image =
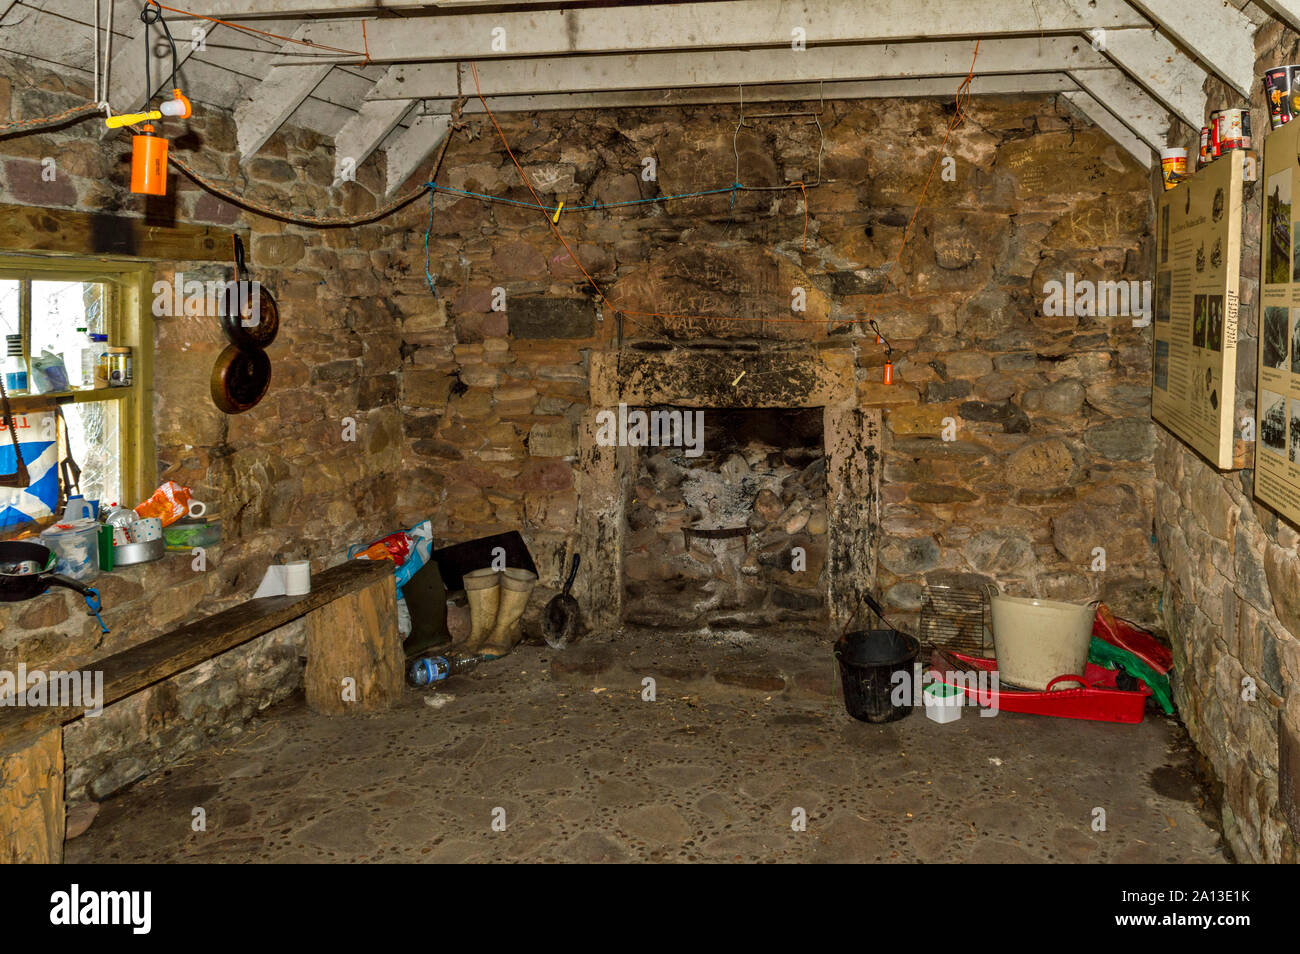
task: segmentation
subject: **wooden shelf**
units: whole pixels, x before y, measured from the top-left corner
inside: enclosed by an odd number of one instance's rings
[[[133,387],[79,388],[68,391],[31,395],[9,395],[9,401],[15,413],[26,413],[52,409],[61,405],[123,399],[131,393]]]

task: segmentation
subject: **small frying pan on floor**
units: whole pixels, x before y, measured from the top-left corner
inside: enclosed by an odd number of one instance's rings
[[[578,603],[570,594],[570,590],[576,576],[580,562],[580,554],[575,554],[562,593],[556,596],[548,603],[542,620],[543,634],[547,644],[553,649],[564,649],[579,633],[581,622],[581,615]]]

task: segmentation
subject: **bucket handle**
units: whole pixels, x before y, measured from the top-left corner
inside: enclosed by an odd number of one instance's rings
[[[884,618],[882,605],[867,591],[862,591],[861,600],[881,621],[888,629],[896,629]],[[841,635],[845,635],[850,631],[857,620],[861,607],[859,603]]]
[[[1081,683],[1082,687],[1091,689],[1093,686],[1085,677],[1078,675],[1062,674],[1052,679],[1047,685],[1045,691],[1050,692],[1058,682],[1067,681],[1073,681]]]

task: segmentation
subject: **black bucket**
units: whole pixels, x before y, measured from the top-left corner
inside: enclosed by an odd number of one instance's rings
[[[910,715],[913,708],[910,685],[904,696],[906,705],[895,705],[891,698],[901,679],[910,683],[913,678],[913,667],[919,651],[919,641],[913,637],[892,628],[855,631],[843,634],[835,644],[834,654],[838,661],[846,710],[852,718],[871,723],[883,723],[895,721]],[[879,606],[868,596],[866,601],[879,616]]]

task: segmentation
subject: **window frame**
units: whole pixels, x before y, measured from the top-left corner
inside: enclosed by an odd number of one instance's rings
[[[109,286],[104,326],[111,344],[131,346],[133,357],[133,380],[130,388],[74,388],[66,392],[10,397],[14,413],[43,410],[72,403],[119,401],[119,446],[122,504],[146,499],[157,483],[153,419],[154,317],[149,305],[155,263],[138,261],[115,261],[93,256],[51,256],[0,252],[0,278],[11,280],[96,282]],[[30,369],[30,317],[22,329]],[[20,314],[30,315],[30,285],[26,285],[25,301],[20,304]],[[0,438],[8,439],[7,428]]]

